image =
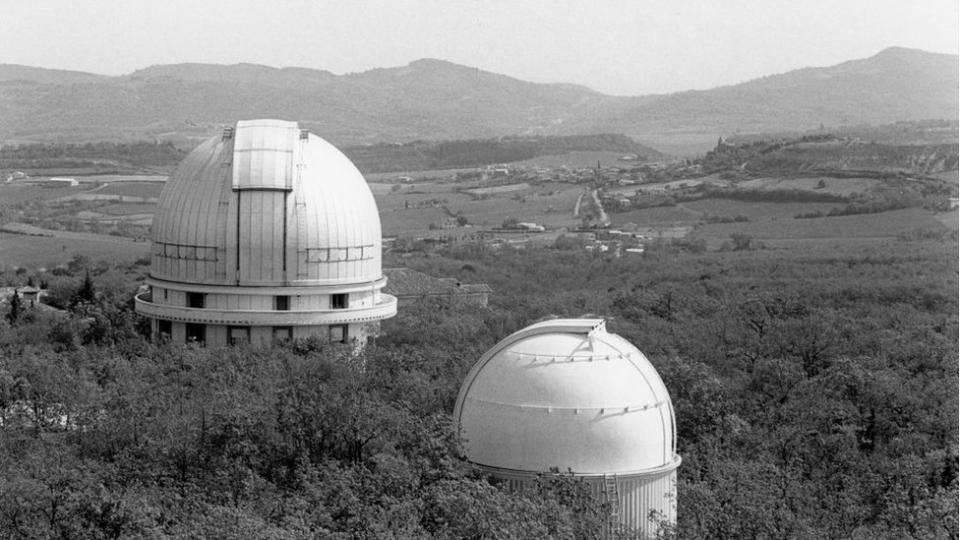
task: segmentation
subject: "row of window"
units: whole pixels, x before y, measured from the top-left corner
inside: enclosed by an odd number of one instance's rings
[[[189,323],[185,324],[185,342],[204,344],[206,340],[206,328],[204,324]],[[228,343],[232,345],[250,342],[250,326],[229,326],[228,331]],[[347,343],[349,339],[348,325],[330,325],[328,329],[328,336],[330,341],[336,343]],[[287,341],[293,339],[293,328],[289,326],[274,326],[272,332],[273,341]],[[158,323],[158,338],[170,340],[172,333],[172,322],[160,319]]]
[[[205,293],[188,292],[186,295],[186,307],[202,309],[205,307]],[[344,293],[330,295],[330,309],[347,309],[349,306],[349,294]],[[274,309],[277,311],[290,311],[290,296],[274,296]],[[166,300],[167,293],[165,289],[164,294]]]
[[[306,262],[337,262],[366,260],[373,259],[379,251],[372,245],[345,248],[307,248],[306,253]],[[177,259],[203,261],[217,261],[217,247],[178,244],[161,242],[154,242],[152,246],[154,255]]]
[[[208,246],[176,244],[161,242],[154,242],[152,245],[154,255],[170,258],[189,260],[208,261],[217,261],[217,248]]]
[[[366,260],[372,259],[378,254],[378,250],[372,245],[344,248],[307,248],[307,262],[336,262]]]

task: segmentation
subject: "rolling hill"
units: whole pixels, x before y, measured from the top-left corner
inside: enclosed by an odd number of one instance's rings
[[[611,97],[582,86],[563,84],[537,84],[440,60],[422,59],[403,66],[342,75],[305,68],[279,68],[250,64],[225,65],[187,64],[155,66],[117,77],[0,64],[0,139],[10,142],[56,140],[72,142],[156,138],[181,142],[207,135],[237,118],[272,117],[293,119],[338,144],[368,144],[422,140],[478,139],[508,135],[622,133],[659,149],[677,152],[704,151],[722,134],[778,132],[829,126],[888,123],[933,118],[956,119],[958,108],[958,57],[893,47],[874,56],[829,67],[801,69],[716,89],[637,97]]]

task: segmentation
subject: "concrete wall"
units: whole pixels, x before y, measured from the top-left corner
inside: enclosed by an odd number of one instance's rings
[[[393,297],[381,294],[379,288],[350,289],[343,293],[327,288],[320,294],[283,295],[289,298],[289,310],[275,310],[276,294],[231,294],[215,292],[204,293],[204,308],[196,309],[187,307],[187,292],[153,284],[150,295],[138,296],[138,312],[152,318],[151,327],[153,336],[159,336],[159,319],[171,320],[171,342],[186,343],[186,322],[204,323],[205,345],[214,347],[230,345],[230,327],[246,328],[250,343],[255,346],[269,346],[274,344],[275,328],[290,328],[290,333],[295,340],[314,336],[324,339],[332,339],[331,326],[346,326],[348,341],[361,346],[379,330],[379,324],[371,324],[370,318],[382,318],[396,312],[396,301]],[[331,309],[333,294],[347,294],[348,301],[345,309]],[[285,292],[280,288],[270,293]]]

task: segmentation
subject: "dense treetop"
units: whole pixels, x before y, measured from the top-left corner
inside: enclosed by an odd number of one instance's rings
[[[676,529],[664,534],[680,538],[953,538],[957,537],[957,247],[954,241],[914,241],[887,244],[822,245],[789,251],[759,250],[689,253],[672,244],[652,245],[642,257],[609,259],[562,249],[499,250],[466,245],[437,256],[403,259],[415,269],[490,284],[496,292],[488,309],[428,302],[408,308],[383,326],[384,334],[357,359],[321,341],[300,341],[275,350],[199,348],[175,344],[149,345],[129,303],[144,267],[117,268],[81,260],[56,275],[6,274],[8,284],[45,280],[70,314],[65,319],[27,310],[0,328],[0,530],[10,538],[596,538],[610,509],[591,502],[582,483],[563,475],[545,477],[526,492],[510,493],[465,462],[450,415],[462,377],[481,353],[507,334],[544,316],[606,315],[610,329],[635,343],[658,368],[673,398],[679,428],[679,517]],[[83,287],[89,269],[93,292]]]

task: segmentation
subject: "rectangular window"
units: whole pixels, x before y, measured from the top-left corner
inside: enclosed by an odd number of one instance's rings
[[[172,322],[168,320],[158,319],[157,334],[157,338],[163,340],[167,340],[171,338],[172,332]]]
[[[202,345],[205,341],[205,327],[203,324],[187,323],[185,328],[186,332],[186,337],[185,341],[188,343],[194,342]]]
[[[205,300],[205,294],[199,293],[188,292],[186,295],[187,303],[187,307],[194,308],[204,308]]]
[[[290,296],[275,296],[275,310],[280,311],[286,311],[290,309]]]
[[[331,297],[331,309],[345,309],[349,307],[349,294],[332,294]]]
[[[274,341],[288,341],[292,339],[292,327],[288,326],[281,327],[273,327],[273,337]]]
[[[347,325],[333,325],[329,327],[329,338],[331,342],[336,343],[347,343],[348,339],[348,329]]]
[[[230,326],[228,329],[228,340],[231,345],[237,345],[243,343],[249,343],[250,339],[250,327]]]
[[[165,301],[168,300],[168,289],[163,289],[163,298]]]

